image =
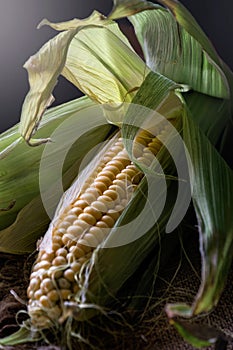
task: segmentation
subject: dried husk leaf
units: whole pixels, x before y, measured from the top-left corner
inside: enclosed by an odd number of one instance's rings
[[[19,131],[22,136],[30,145],[35,146],[49,141],[49,138],[34,140],[32,138],[47,107],[50,106],[54,99],[52,95],[52,92],[57,82],[58,77],[61,73],[64,67],[66,61],[68,48],[73,37],[80,31],[87,26],[101,26],[105,23],[102,16],[95,11],[89,18],[83,20],[75,21],[76,25],[74,30],[73,28],[69,23],[67,27],[69,29],[59,34],[45,44],[35,55],[31,56],[24,66],[27,69],[29,78],[30,89],[25,99],[22,109]]]

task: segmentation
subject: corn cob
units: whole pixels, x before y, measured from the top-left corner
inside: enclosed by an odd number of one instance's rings
[[[64,301],[77,302],[77,296],[81,288],[81,274],[84,266],[90,259],[94,250],[105,238],[115,224],[120,215],[129,202],[134,192],[144,175],[130,159],[124,147],[122,139],[119,135],[115,142],[106,153],[92,174],[84,184],[77,198],[69,204],[55,223],[52,232],[52,244],[50,252],[45,249],[40,250],[36,261],[33,267],[27,292],[28,296],[28,312],[33,326],[42,330],[65,320],[65,315]],[[133,152],[136,159],[147,166],[151,164],[154,157],[162,147],[163,136],[167,134],[167,126],[162,124],[156,128],[160,139],[153,134],[144,130],[138,133],[133,145]]]

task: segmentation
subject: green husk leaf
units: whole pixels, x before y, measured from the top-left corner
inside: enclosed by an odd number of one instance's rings
[[[220,63],[220,59],[217,54],[212,44],[207,36],[200,27],[195,19],[192,15],[185,7],[182,3],[176,0],[158,0],[159,3],[167,7],[173,14],[177,21],[195,40],[199,42],[202,47],[215,63],[219,65]]]
[[[11,144],[3,149],[3,150],[0,151],[0,161],[8,156],[9,153],[21,142],[22,142],[22,141],[21,137],[17,137],[15,141],[13,141],[13,138]],[[1,212],[1,208],[0,210]]]
[[[178,87],[175,83],[158,74],[151,72],[147,77],[129,108],[123,122],[122,129],[122,133],[126,149],[134,163],[144,172],[153,174],[154,170],[153,167],[148,168],[143,162],[139,162],[134,156],[133,141],[137,135],[140,129],[148,130],[153,133],[156,129],[156,125],[159,125],[165,118],[174,117],[179,117],[179,113],[181,113],[182,106],[178,104],[175,96],[174,89]],[[160,150],[156,157],[165,165],[166,161],[166,155]],[[156,92],[156,100],[154,94],[148,94],[149,89]],[[156,111],[151,114],[152,108]]]
[[[50,219],[46,210],[41,196],[39,195],[34,198],[26,205],[21,209],[12,225],[0,231],[0,251],[2,252],[14,254],[23,254],[32,252],[36,247],[35,242],[46,232]],[[77,157],[70,156],[69,160],[72,164],[69,168],[63,175],[63,183],[64,189],[67,189],[71,184],[77,174],[83,156],[94,146],[105,139],[109,132],[110,132],[111,126],[106,125],[100,127],[85,135],[85,137],[80,139],[76,146],[73,150]],[[54,212],[61,194],[59,190],[59,185],[55,181],[50,187],[47,195],[49,199],[49,213]],[[54,165],[48,170],[55,175],[54,170],[56,170],[56,165]],[[13,235],[15,237],[13,241],[12,240]]]
[[[170,12],[163,8],[154,4],[144,1],[121,1],[115,1],[114,13],[119,10],[124,9],[124,13],[119,13],[119,17],[128,16],[135,28],[137,36],[142,46],[147,63],[149,67],[163,74],[177,82],[188,84],[186,89],[190,88],[194,90],[197,85],[197,91],[205,92],[204,96],[196,92],[190,92],[184,97],[190,109],[194,108],[192,116],[200,122],[201,127],[215,145],[231,117],[232,111],[232,103],[228,96],[233,96],[233,74],[219,57],[216,52],[212,44],[190,13],[179,1],[165,0],[157,1],[170,9]],[[172,35],[167,36],[167,23],[172,29]],[[132,16],[133,12],[134,6],[142,13]],[[207,96],[210,95],[228,98],[222,100]],[[206,59],[206,68],[201,66]],[[198,81],[196,72],[199,71],[199,81]],[[187,59],[187,65],[184,64],[183,59]],[[144,11],[147,7],[153,11]],[[169,53],[174,56],[167,59]],[[164,32],[164,39],[160,38]],[[193,69],[193,76],[189,72]],[[166,62],[163,60],[166,56]]]
[[[229,98],[229,86],[225,75],[220,66],[220,61],[212,48],[196,22],[192,22],[192,30],[186,26],[183,26],[183,22],[176,18],[168,11],[163,8],[158,8],[152,11],[146,11],[137,14],[129,18],[134,26],[137,37],[142,47],[147,64],[153,71],[161,73],[176,82],[181,84],[185,84],[196,91],[216,97],[225,98]],[[203,40],[198,40],[196,32],[204,38]]]
[[[158,0],[158,2],[164,5],[170,9],[178,22],[193,38],[199,42],[201,46],[214,63],[223,71],[227,81],[229,91],[229,95],[232,102],[233,94],[233,73],[229,68],[222,60],[217,53],[208,37],[202,30],[194,18],[191,14],[179,1],[169,0]],[[231,105],[231,114],[233,111],[233,105]]]
[[[191,14],[179,1],[175,0],[158,0],[157,2],[168,8],[173,15],[175,19],[180,26],[180,28],[187,32],[200,46],[205,54],[210,58],[210,62],[223,69],[232,87],[233,76],[228,67],[222,62],[212,44],[206,35]],[[130,16],[130,20],[137,22],[136,18],[140,18],[140,15],[147,16],[148,14],[152,16],[152,19],[157,10],[161,13],[162,12],[167,12],[164,8],[156,4],[143,0],[115,0],[113,9],[110,15],[111,18],[119,18],[123,17]],[[157,25],[156,22],[150,21],[148,23],[148,28],[152,33],[151,38],[148,36],[150,42],[154,40],[154,33],[153,31]],[[138,38],[141,42],[142,48],[145,48],[145,54],[147,57],[148,53],[146,51],[147,44],[145,41],[143,44],[143,34],[141,28],[137,28],[139,32]],[[146,11],[144,10],[155,10],[150,13],[150,11]],[[132,15],[139,13],[139,15],[134,16]],[[145,11],[146,12],[140,14],[139,12],[142,12]],[[161,59],[163,57],[161,51]],[[182,82],[172,79],[180,83]],[[228,86],[226,86],[226,87],[228,91]],[[226,85],[228,83],[225,81]],[[177,44],[180,46],[180,43]]]
[[[33,148],[29,147],[24,143],[21,144],[21,148],[16,148],[10,153],[8,157],[1,161],[3,165],[2,171],[4,171],[1,184],[1,207],[10,209],[8,210],[0,211],[1,222],[0,241],[0,250],[4,252],[19,254],[30,252],[35,249],[35,242],[45,231],[50,220],[47,210],[51,216],[55,209],[60,197],[63,192],[63,188],[67,189],[77,174],[79,170],[80,163],[85,155],[96,145],[100,142],[104,141],[111,129],[111,125],[107,124],[104,117],[102,117],[102,125],[97,126],[96,121],[96,106],[88,98],[84,97],[55,108],[46,113],[46,118],[44,119],[38,132],[39,136],[45,134],[52,135],[53,143],[47,147],[51,148],[49,155],[43,155],[45,146]],[[61,163],[61,158],[68,146],[72,146],[63,163]],[[42,156],[45,163],[45,171],[41,172],[40,168],[43,164],[41,163]],[[59,135],[55,137],[52,132],[61,130],[59,143]],[[21,164],[17,167],[12,166],[17,160]],[[84,111],[89,111],[89,120],[84,112]],[[76,142],[70,144],[71,136]],[[46,189],[41,185],[43,180],[46,185]],[[70,129],[70,122],[76,124]],[[15,201],[14,206],[9,207],[9,204]],[[44,209],[45,201],[46,199],[47,211]],[[94,105],[94,118],[91,113]],[[15,170],[10,174],[9,169]],[[82,134],[78,139],[78,132]],[[5,141],[9,141],[8,137],[5,137]],[[12,238],[13,234],[15,238],[12,242]],[[31,171],[27,171],[30,167]]]
[[[189,92],[182,95],[184,99],[192,117],[206,135],[212,144],[216,145],[220,139],[224,131],[227,127],[231,120],[231,107],[232,101],[227,99],[222,99],[216,98],[196,92]]]
[[[190,175],[193,186],[193,202],[197,217],[199,230],[200,244],[200,249],[202,260],[202,279],[199,291],[193,304],[190,308],[188,317],[204,312],[211,311],[217,304],[223,290],[231,264],[233,256],[233,219],[231,214],[233,202],[233,176],[232,172],[223,159],[214,148],[203,133],[189,116],[185,116],[183,124],[183,135],[185,143],[190,155],[193,167],[193,171]],[[178,315],[183,316],[187,316],[187,309],[185,314],[180,310],[179,305],[172,305],[169,312],[170,318]]]
[[[12,224],[15,219],[18,212],[37,195],[39,194],[39,162],[44,149],[44,146],[33,148],[29,147],[22,141],[9,151],[4,158],[0,160],[1,167],[0,174],[1,179],[0,186],[0,208],[8,208],[11,203],[15,200],[15,205],[8,210],[0,211],[0,230]],[[82,98],[74,100],[57,107],[52,108],[46,112],[38,130],[38,134],[42,139],[46,134],[51,135],[53,131],[63,123],[67,119],[79,112],[94,105],[94,103],[86,97],[82,97]],[[0,141],[0,152],[6,153],[6,150],[12,147],[16,141],[21,138],[18,132],[18,124],[1,134]],[[73,158],[67,165],[66,163],[64,169],[66,172],[68,166],[72,165]],[[25,188],[25,183],[28,186]]]
[[[165,109],[164,114],[168,113],[172,111],[172,107],[169,103],[169,99],[172,100],[172,92],[179,87],[179,85],[159,74],[152,72],[150,72],[144,81],[132,102],[133,104],[145,107],[146,112],[148,107],[151,110],[159,110],[165,107],[162,106],[167,98],[168,108]],[[142,126],[145,121],[146,114],[141,116],[138,112],[135,116],[134,114],[134,110],[130,111],[130,108],[124,118],[124,122],[122,126],[122,132],[126,143],[129,140],[133,140],[140,126]],[[132,157],[132,151],[128,150]],[[152,93],[147,93],[150,91]]]
[[[183,138],[191,159],[190,178],[191,185],[193,189],[193,202],[198,221],[200,236],[200,249],[202,257],[202,280],[199,292],[192,307],[181,304],[176,305],[169,309],[170,315],[174,316],[179,315],[186,317],[191,317],[196,314],[210,311],[217,303],[223,290],[232,260],[233,242],[233,219],[231,214],[231,208],[233,204],[233,181],[232,172],[204,134],[184,109],[181,114],[183,122]],[[160,80],[164,85],[167,79],[155,74],[150,73],[142,85],[141,88],[133,101],[144,105],[148,107],[156,106],[156,98],[160,97],[156,89],[156,85]],[[123,131],[124,139],[133,138],[136,133],[129,125],[134,124],[134,120],[129,109],[125,120],[126,130],[123,123]],[[160,87],[161,96],[167,92]],[[132,153],[129,142],[128,150],[130,154]],[[171,86],[175,87],[175,83],[170,82]],[[150,86],[150,94],[148,94],[148,86]]]
[[[102,16],[95,11],[89,18],[82,20],[76,22],[76,28],[64,31],[47,42],[39,51],[26,62],[24,66],[28,70],[30,89],[26,97],[22,109],[21,120],[19,130],[20,133],[29,144],[35,146],[50,140],[47,138],[33,140],[32,137],[35,132],[42,117],[46,109],[53,101],[52,91],[57,82],[57,79],[64,67],[66,61],[68,48],[73,37],[80,31],[87,26],[102,26],[104,22]],[[70,28],[70,24],[68,24],[68,29]]]
[[[161,233],[158,243],[143,261],[139,267],[127,280],[120,290],[117,296],[120,300],[127,302],[127,308],[132,309],[139,313],[141,321],[145,315],[146,318],[148,310],[152,304],[152,299],[156,293],[157,286],[156,281],[160,276],[160,272],[162,269],[167,267],[171,260],[171,256],[175,255],[179,246],[179,230],[177,229],[170,234],[164,234],[163,230],[159,232]],[[169,194],[167,198],[167,202],[164,210],[171,214],[171,208],[174,203],[177,190],[175,181],[170,181],[168,184]],[[164,214],[163,221],[164,219],[164,224],[160,223],[164,229],[169,217]],[[158,304],[162,301],[158,299],[154,301]],[[138,283],[138,276],[140,276],[140,283]]]
[[[184,122],[184,140],[189,151],[194,169],[193,177],[193,201],[199,223],[200,237],[200,247],[202,255],[202,284],[193,309],[195,314],[202,312],[211,310],[217,303],[224,287],[233,256],[233,218],[231,214],[231,210],[233,203],[233,175],[231,170],[203,134],[188,117]],[[199,146],[194,148],[194,142]]]
[[[184,106],[180,99],[176,94],[176,90],[178,85],[165,77],[155,73],[149,73],[133,101],[136,106],[131,105],[126,115],[122,128],[122,133],[126,149],[138,167],[146,173],[163,176],[162,169],[156,174],[157,170],[153,169],[153,165],[149,168],[142,163],[136,160],[133,153],[132,142],[138,131],[139,126],[147,130],[151,130],[149,126],[157,125],[166,120],[167,135],[162,137],[158,134],[158,138],[164,146],[157,155],[158,160],[167,172],[165,175],[167,179],[173,179],[179,183],[179,189],[173,212],[166,228],[167,232],[171,232],[179,224],[188,208],[191,198],[191,191],[188,170],[188,164],[189,160],[185,154],[185,147],[179,133],[181,128],[180,123],[181,117],[184,112]],[[177,129],[170,124],[169,119],[176,119],[176,125]],[[139,108],[138,105],[143,106],[143,108]],[[177,175],[175,173],[175,166]],[[150,111],[156,111],[153,113]]]

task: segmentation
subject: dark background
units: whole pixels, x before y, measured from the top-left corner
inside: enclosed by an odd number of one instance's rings
[[[4,0],[0,0],[0,100],[0,131],[3,131],[14,124],[19,121],[22,102],[28,90],[27,74],[25,69],[22,66],[29,56],[35,53],[47,40],[57,33],[48,27],[44,27],[39,30],[36,29],[37,24],[45,17],[52,21],[63,21],[71,19],[75,17],[80,18],[86,18],[95,8],[105,14],[108,14],[112,6],[112,0]],[[181,2],[189,9],[210,38],[220,55],[233,70],[233,47],[232,43],[233,29],[232,13],[233,3],[229,0],[187,0]],[[54,92],[57,104],[79,96],[79,91],[60,77],[59,83]]]

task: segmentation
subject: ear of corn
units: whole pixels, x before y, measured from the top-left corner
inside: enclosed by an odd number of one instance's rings
[[[112,298],[140,265],[147,255],[159,243],[169,215],[173,205],[173,200],[168,204],[159,222],[154,226],[153,217],[157,202],[164,199],[164,193],[160,192],[161,177],[152,175],[158,190],[158,196],[151,197],[146,212],[151,222],[151,227],[140,239],[140,234],[145,226],[144,217],[140,219],[135,224],[131,223],[133,213],[137,216],[144,205],[144,198],[147,186],[147,179],[142,180],[143,174],[131,161],[125,149],[122,140],[115,137],[104,149],[98,155],[84,170],[84,175],[75,182],[64,196],[47,233],[39,249],[39,254],[31,275],[31,279],[28,291],[29,302],[28,311],[31,318],[31,328],[38,331],[51,327],[56,327],[65,322],[67,318],[73,318],[81,321],[93,316],[97,311],[95,305],[103,307],[111,302]],[[167,101],[171,86],[165,78],[165,88],[154,106],[159,106],[159,110],[165,114],[180,108]],[[146,141],[149,137],[152,152],[159,153],[163,143],[148,132],[139,130],[134,142]],[[135,154],[136,159],[144,158],[145,144],[140,153]],[[129,223],[132,230],[124,229],[121,233],[121,225]],[[163,85],[159,76],[155,76],[158,80],[157,89]],[[4,340],[2,344],[11,344],[11,338]],[[121,258],[118,264],[114,263],[119,255],[121,250]],[[158,127],[158,135],[163,129],[163,125]],[[26,337],[19,332],[19,339]],[[110,267],[114,268],[114,276]],[[149,168],[147,161],[144,165]],[[119,242],[120,231],[122,236]]]
[[[29,301],[29,312],[33,326],[40,328],[46,328],[55,323],[64,322],[67,317],[74,314],[74,318],[80,319],[88,317],[88,313],[82,305],[86,299],[98,305],[103,305],[110,299],[107,291],[101,293],[102,283],[98,284],[99,269],[106,268],[106,259],[112,258],[114,254],[110,248],[109,252],[98,255],[96,271],[92,265],[95,261],[94,248],[119,247],[116,252],[121,248],[121,254],[126,257],[126,251],[136,251],[143,248],[136,263],[132,265],[133,253],[127,263],[123,260],[124,268],[120,262],[114,269],[114,280],[109,276],[110,270],[103,272],[102,278],[115,295],[127,278],[128,274],[132,274],[148,252],[149,244],[153,247],[158,238],[156,232],[157,226],[144,238],[139,241],[140,234],[145,226],[143,219],[130,223],[131,231],[126,227],[120,228],[120,232],[110,229],[122,224],[132,216],[132,208],[135,213],[135,207],[141,208],[143,201],[143,193],[146,193],[146,182],[142,182],[140,189],[141,196],[135,197],[137,202],[132,202],[129,211],[122,213],[130,202],[134,191],[141,181],[143,174],[140,170],[130,159],[124,147],[123,141],[119,136],[110,141],[109,143],[85,170],[83,175],[76,180],[62,200],[48,231],[41,244],[38,258],[33,270],[28,291]],[[172,104],[167,102],[168,92],[177,85],[165,79],[163,83],[160,76],[156,76],[154,90],[158,91],[156,102],[153,98],[154,107],[165,114],[170,112],[170,117],[179,117],[182,110],[180,105],[171,96]],[[157,136],[139,130],[135,138],[136,145],[142,141],[144,147],[138,149],[135,157],[146,169],[150,167],[151,161],[146,158],[149,149],[152,155],[158,154],[163,144]],[[163,121],[155,127],[154,134],[159,135],[166,130]],[[150,199],[149,207],[156,209],[156,202],[160,200],[156,196]],[[87,281],[85,283],[85,265],[90,263]],[[153,216],[147,207],[146,214],[151,216],[152,220],[150,227],[154,227]],[[154,180],[160,189],[161,179],[158,175]],[[164,220],[161,231],[167,217],[164,213]],[[104,258],[105,264],[98,263]],[[161,200],[164,194],[161,190]],[[122,275],[123,270],[128,271]],[[88,288],[84,287],[87,282]],[[129,243],[136,241],[133,245]],[[144,143],[148,143],[148,148]],[[80,312],[83,307],[84,312]]]
[[[232,203],[232,173],[197,126],[192,120],[178,91],[184,95],[190,89],[209,95],[208,101],[219,97],[217,105],[228,108],[226,100],[230,97],[232,77],[226,67],[222,65],[206,37],[186,10],[177,2],[170,0],[161,0],[175,15],[182,36],[177,35],[177,23],[167,10],[144,1],[116,1],[110,18],[117,18],[123,15],[131,15],[146,9],[151,11],[136,15],[132,20],[136,28],[139,40],[143,47],[145,37],[149,44],[147,63],[156,73],[150,72],[138,58],[115,26],[101,16],[82,24],[94,24],[99,37],[105,38],[104,55],[111,51],[111,56],[103,57],[100,49],[92,39],[92,28],[85,28],[78,32],[81,25],[77,20],[56,24],[44,22],[59,30],[67,30],[42,49],[31,61],[34,73],[44,67],[44,72],[41,77],[31,76],[31,90],[25,101],[20,132],[29,144],[33,134],[51,97],[51,91],[60,72],[95,100],[102,103],[110,102],[114,108],[121,106],[120,102],[133,102],[164,114],[170,120],[175,119],[176,124],[182,121],[184,140],[188,146],[195,171],[190,170],[190,176],[194,190],[194,204],[200,227],[200,242],[202,250],[203,270],[201,287],[193,306],[174,305],[166,307],[170,318],[179,315],[190,317],[201,312],[211,310],[218,300],[223,288],[232,258],[232,219],[226,215]],[[111,303],[127,284],[127,289],[123,294],[132,297],[136,285],[127,283],[145,258],[155,249],[155,260],[159,256],[160,242],[166,229],[168,218],[172,212],[177,185],[174,181],[176,174],[172,160],[150,130],[140,130],[145,126],[151,125],[150,115],[141,116],[133,113],[135,108],[126,105],[126,109],[117,109],[111,122],[122,127],[122,139],[113,138],[109,143],[83,171],[81,178],[77,179],[62,199],[47,233],[40,246],[37,260],[33,268],[28,293],[29,300],[28,311],[31,318],[16,335],[0,341],[0,344],[13,344],[34,339],[31,330],[37,332],[52,327],[59,329],[61,325],[73,319],[81,322],[104,310],[105,306]],[[164,190],[159,191],[161,184],[161,167],[146,157],[149,146],[167,170],[168,196],[164,212],[158,221],[154,220],[157,200],[164,201]],[[212,133],[213,122],[209,113],[207,121],[199,124],[206,134],[210,133],[210,139],[215,143],[228,118],[221,123],[217,116],[214,124],[222,127]],[[143,218],[138,215],[144,207],[148,189],[147,179],[151,176],[158,188],[157,196],[150,199],[150,209]],[[165,26],[173,30],[170,38],[159,38],[157,27],[153,28],[153,35],[147,30],[149,17],[157,18],[155,22],[159,27]],[[180,333],[192,342],[192,332],[185,332],[185,326],[178,322]],[[63,53],[59,63],[51,60],[60,47]],[[155,33],[158,38],[162,57],[151,39]],[[154,224],[140,237],[146,222],[151,220]],[[26,117],[26,110],[33,105],[32,119]],[[50,77],[46,76],[52,63],[54,68]],[[138,149],[133,146],[135,141],[144,146]],[[196,111],[189,102],[192,118]],[[118,246],[123,236],[125,240],[123,246]],[[40,88],[43,77],[47,83]],[[198,72],[196,77],[186,72]],[[211,155],[210,164],[204,161]],[[97,79],[93,78],[99,66]],[[43,137],[37,143],[49,140]],[[170,64],[162,60],[167,56]],[[110,50],[108,43],[112,49],[117,45],[119,49]],[[81,59],[81,64],[76,62],[76,58]],[[214,245],[216,238],[220,244]],[[107,84],[98,83],[100,79]],[[143,287],[135,290],[145,291]],[[88,67],[89,75],[84,72]],[[167,102],[168,110],[163,105]],[[104,153],[109,146],[109,153]],[[198,55],[193,57],[193,51]]]
[[[139,170],[130,160],[126,152],[121,138],[117,138],[105,152],[102,160],[100,153],[97,157],[101,159],[97,166],[78,191],[79,195],[73,198],[76,194],[77,183],[75,182],[69,191],[72,195],[67,197],[52,223],[49,230],[40,246],[39,255],[32,271],[28,292],[29,302],[28,311],[31,318],[32,325],[38,329],[50,327],[55,324],[64,322],[66,318],[71,315],[75,318],[79,319],[88,315],[83,316],[78,306],[93,298],[88,295],[95,295],[92,301],[100,305],[109,297],[108,292],[99,294],[92,294],[92,284],[96,282],[92,277],[92,271],[85,284],[85,267],[92,258],[94,249],[98,246],[109,247],[119,246],[124,251],[121,245],[126,241],[132,242],[137,238],[135,224],[139,233],[144,225],[143,221],[129,224],[132,228],[132,239],[129,235],[118,238],[123,232],[115,232],[111,236],[110,231],[129,202],[143,175]],[[130,247],[130,251],[141,248],[141,256],[133,266],[132,261],[132,253],[124,269],[134,271],[144,257],[148,252],[148,244],[153,247],[152,233],[148,236]],[[127,277],[129,272],[121,277],[123,265],[119,263],[121,270],[118,265],[114,270],[115,274],[109,285],[113,294],[115,294]],[[103,273],[103,281],[108,282],[108,273],[113,272],[109,269]],[[97,269],[101,268],[97,260]],[[110,253],[111,263],[113,252]],[[158,143],[157,138],[152,143]],[[142,151],[141,158],[145,157]],[[154,237],[156,242],[156,236],[153,230]],[[95,286],[94,290],[101,288]],[[90,164],[92,170],[94,165]],[[119,223],[123,222],[121,217]],[[155,203],[150,203],[151,207]],[[69,199],[68,204],[65,202]]]

